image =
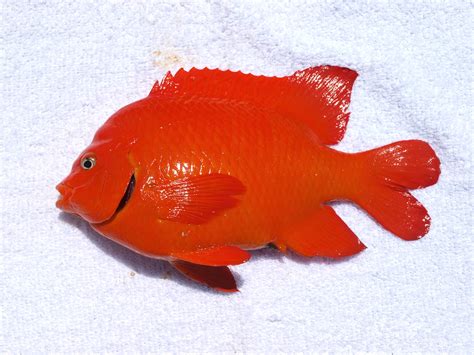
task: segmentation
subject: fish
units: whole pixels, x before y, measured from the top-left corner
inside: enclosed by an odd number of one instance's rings
[[[340,152],[331,147],[341,141],[348,125],[350,100],[357,72],[345,67],[323,65],[300,70],[281,78],[215,69],[180,69],[174,74],[168,72],[161,81],[156,82],[148,96],[118,110],[98,129],[91,143],[75,160],[70,173],[56,188],[60,194],[55,206],[63,211],[80,216],[99,234],[147,257],[165,260],[187,277],[218,291],[235,293],[238,289],[229,267],[245,263],[251,258],[251,250],[272,246],[284,253],[290,251],[305,257],[343,258],[359,253],[367,248],[331,206],[331,202],[341,200],[349,201],[359,206],[388,231],[404,240],[417,240],[428,233],[431,219],[426,209],[409,191],[430,186],[437,182],[440,174],[440,160],[429,144],[417,139],[400,141],[367,151],[354,153]]]

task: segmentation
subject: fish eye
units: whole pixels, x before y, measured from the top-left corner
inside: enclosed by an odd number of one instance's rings
[[[91,169],[95,166],[96,162],[96,161],[94,157],[84,157],[81,161],[81,167],[86,170],[90,170]]]

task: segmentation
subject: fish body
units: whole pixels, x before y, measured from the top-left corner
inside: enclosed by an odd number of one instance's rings
[[[283,252],[289,249],[306,256],[342,257],[355,254],[366,248],[327,203],[339,199],[355,201],[386,228],[403,239],[418,239],[429,231],[429,217],[425,209],[406,190],[434,184],[439,176],[439,160],[428,144],[418,140],[398,142],[367,152],[348,154],[328,148],[343,138],[349,115],[348,109],[352,86],[357,74],[346,68],[324,66],[305,69],[283,79],[214,70],[181,70],[174,75],[168,74],[162,82],[155,84],[149,96],[119,110],[97,132],[92,142],[77,159],[69,176],[57,187],[61,194],[57,204],[63,211],[79,214],[99,233],[143,255],[167,260],[188,277],[219,290],[236,291],[235,282],[227,266],[243,263],[251,257],[247,251],[273,244]]]

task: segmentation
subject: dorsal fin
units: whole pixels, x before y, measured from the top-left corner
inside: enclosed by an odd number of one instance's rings
[[[193,68],[188,71],[181,69],[174,75],[168,72],[162,81],[156,83],[151,91],[150,96],[162,97],[185,96],[192,96],[238,100],[250,102],[258,106],[275,111],[283,115],[294,119],[308,126],[318,137],[323,144],[336,144],[343,138],[349,117],[348,109],[352,87],[357,76],[356,72],[347,68],[332,66],[318,66],[295,72],[292,76],[276,77],[257,76],[240,72],[224,71],[217,69],[199,69]]]

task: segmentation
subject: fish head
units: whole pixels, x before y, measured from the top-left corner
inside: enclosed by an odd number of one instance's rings
[[[78,157],[73,164],[70,174],[55,187],[61,193],[55,205],[64,212],[77,214],[90,223],[102,223],[113,218],[116,213],[125,206],[133,191],[135,181],[134,168],[130,154],[130,144],[116,138],[106,136],[99,130],[93,141]]]

